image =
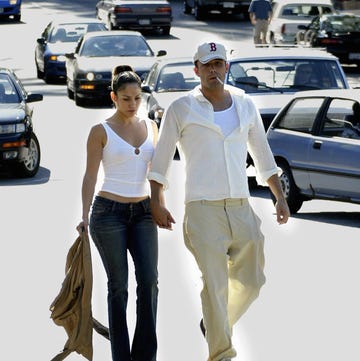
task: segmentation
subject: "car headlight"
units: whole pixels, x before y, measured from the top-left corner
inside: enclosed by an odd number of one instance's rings
[[[25,131],[25,124],[21,123],[16,123],[18,124],[4,124],[0,125],[0,134],[21,133]]]
[[[49,58],[50,61],[52,61],[65,62],[66,61],[66,57],[63,55],[51,55]]]
[[[14,5],[17,4],[17,0],[10,0],[10,5]]]
[[[90,72],[86,74],[86,79],[89,81],[93,81],[95,78],[95,74],[92,72]]]

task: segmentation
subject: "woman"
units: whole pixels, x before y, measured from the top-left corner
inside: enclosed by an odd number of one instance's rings
[[[77,229],[86,231],[90,227],[90,233],[102,259],[108,279],[108,309],[110,338],[113,361],[155,361],[157,352],[156,321],[158,286],[158,274],[157,270],[158,252],[157,228],[151,216],[147,174],[157,138],[157,125],[149,119],[142,120],[138,118],[137,113],[141,100],[141,80],[130,66],[117,66],[113,72],[111,97],[116,109],[115,113],[103,123],[95,125],[90,132],[87,143],[87,163],[82,188],[83,216]],[[128,293],[128,274],[127,251],[131,254],[134,263],[137,286],[137,320],[132,345],[130,345],[126,316]],[[104,170],[104,180],[101,188],[94,200],[89,223],[89,214],[95,188],[100,162]]]

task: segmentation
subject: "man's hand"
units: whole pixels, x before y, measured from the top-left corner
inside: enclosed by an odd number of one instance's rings
[[[156,224],[161,228],[172,230],[172,226],[173,222],[174,224],[176,223],[169,211],[163,206],[159,203],[154,201],[151,201],[151,210],[153,218]]]
[[[280,224],[286,224],[290,216],[290,213],[289,208],[285,199],[283,197],[276,201],[275,206],[277,218],[277,222]]]

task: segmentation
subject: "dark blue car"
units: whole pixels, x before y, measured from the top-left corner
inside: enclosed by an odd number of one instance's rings
[[[40,79],[44,79],[46,83],[62,80],[65,81],[66,77],[65,58],[65,54],[68,53],[73,52],[80,37],[88,32],[99,31],[105,31],[107,30],[104,24],[96,19],[77,19],[69,20],[68,18],[63,21],[59,20],[50,22],[43,31],[40,38],[37,39],[35,50],[35,62],[37,73],[37,77]]]
[[[12,18],[16,21],[20,21],[21,19],[21,6],[22,0],[0,0],[0,19],[4,19]]]

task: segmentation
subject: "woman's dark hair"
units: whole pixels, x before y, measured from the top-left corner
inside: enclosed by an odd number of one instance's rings
[[[119,65],[114,68],[112,72],[112,77],[111,88],[114,93],[116,93],[119,89],[123,89],[127,84],[137,83],[140,88],[142,82],[140,77],[136,74],[131,66],[127,65]]]

